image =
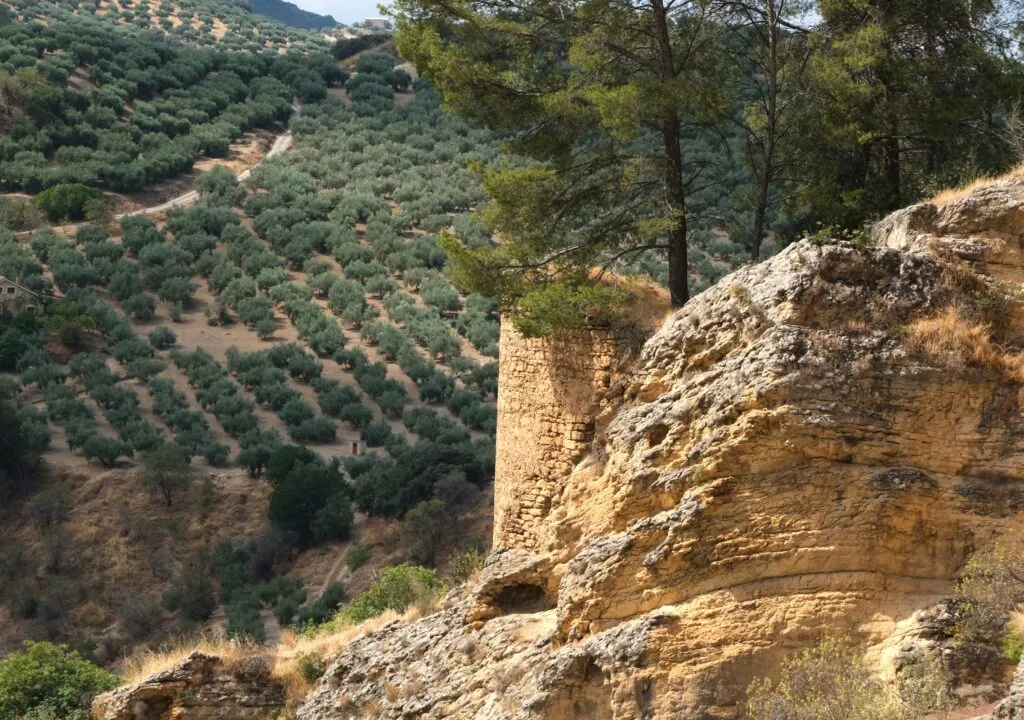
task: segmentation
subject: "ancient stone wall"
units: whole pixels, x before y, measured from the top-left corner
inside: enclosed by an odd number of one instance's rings
[[[497,434],[493,547],[526,550],[537,550],[545,523],[553,509],[552,500],[593,438],[595,418],[601,407],[601,401],[613,380],[618,359],[628,345],[628,333],[609,330],[574,331],[543,338],[525,338],[508,322],[503,322],[500,340],[500,383],[497,401]]]

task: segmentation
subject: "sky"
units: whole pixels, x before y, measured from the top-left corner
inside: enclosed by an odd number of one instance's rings
[[[378,17],[380,14],[377,8],[380,0],[291,0],[301,8],[322,14],[331,15],[340,23],[352,23],[370,17]]]

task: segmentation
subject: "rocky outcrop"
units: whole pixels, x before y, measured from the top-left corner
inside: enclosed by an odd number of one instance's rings
[[[1017,668],[1009,694],[995,709],[988,717],[991,720],[1019,720],[1024,717],[1024,661]]]
[[[725,718],[742,716],[743,690],[753,677],[772,672],[783,656],[830,633],[852,634],[892,673],[922,649],[954,650],[942,605],[968,555],[991,544],[1019,522],[1024,505],[1024,415],[1021,411],[1021,347],[1024,185],[1009,181],[943,208],[917,206],[888,219],[875,230],[876,248],[798,243],[758,266],[743,267],[669,317],[629,367],[605,361],[605,350],[574,355],[555,340],[525,342],[506,354],[515,337],[502,337],[502,394],[525,399],[537,388],[533,375],[516,368],[571,362],[573,367],[549,370],[543,386],[591,388],[593,395],[555,423],[582,423],[558,450],[555,465],[542,465],[558,441],[542,426],[531,434],[520,422],[514,444],[500,436],[495,549],[478,583],[431,617],[360,638],[337,657],[298,714],[299,720],[366,718]],[[993,677],[972,680],[997,691],[1003,670],[997,656],[977,666]],[[598,367],[601,381],[589,384],[583,366]]]
[[[285,704],[285,692],[280,683],[270,677],[269,663],[262,657],[244,657],[231,661],[194,651],[167,670],[156,673],[140,683],[126,686],[97,698],[93,708],[93,716],[99,720],[218,720],[263,720],[278,716]]]

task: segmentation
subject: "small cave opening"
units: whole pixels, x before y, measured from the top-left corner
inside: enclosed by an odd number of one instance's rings
[[[536,613],[548,610],[554,607],[545,590],[541,586],[527,583],[520,583],[504,587],[493,596],[493,602],[503,615]]]
[[[655,447],[661,444],[667,436],[669,429],[668,425],[658,424],[647,429],[645,436],[649,447]]]

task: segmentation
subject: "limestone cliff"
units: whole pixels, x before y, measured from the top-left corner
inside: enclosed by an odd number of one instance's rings
[[[616,360],[623,345],[613,332],[527,341],[505,326],[502,345],[495,549],[479,582],[435,615],[411,625],[394,624],[356,641],[337,658],[298,714],[300,720],[358,717],[369,710],[383,717],[525,718],[709,718],[741,715],[743,689],[753,676],[769,672],[783,655],[830,632],[853,633],[887,663],[937,641],[934,604],[950,594],[964,559],[1010,530],[1024,505],[1024,417],[1021,413],[1021,299],[1024,184],[1005,181],[944,208],[917,205],[876,227],[874,248],[798,243],[768,261],[732,274],[670,317],[633,362]]]
[[[1024,182],[991,185],[947,207],[917,206],[896,214],[875,228],[873,248],[800,242],[768,261],[736,272],[674,313],[636,354],[628,332],[603,330],[541,340],[520,338],[507,324],[502,333],[494,549],[479,580],[451,595],[438,613],[414,623],[395,622],[351,642],[332,662],[297,714],[298,720],[331,720],[355,717],[632,720],[741,717],[744,689],[753,677],[773,672],[782,656],[830,633],[848,633],[866,644],[884,672],[893,673],[925,652],[938,651],[952,674],[995,697],[1006,670],[997,652],[975,647],[967,660],[950,651],[955,607],[947,602],[965,558],[1018,528],[1024,503],[1024,416],[1021,411],[1024,325]]]
[[[138,684],[127,686],[98,697],[93,706],[93,716],[102,720],[164,720],[169,717],[178,720],[260,720],[277,716],[285,706],[285,690],[279,681],[271,677],[268,660],[257,656],[240,657],[234,661],[198,652],[193,653]]]

